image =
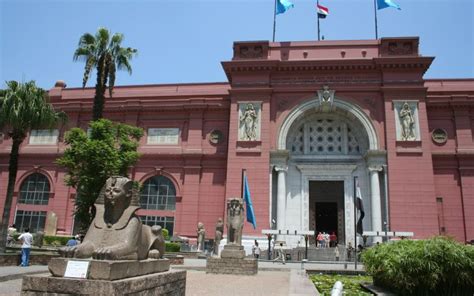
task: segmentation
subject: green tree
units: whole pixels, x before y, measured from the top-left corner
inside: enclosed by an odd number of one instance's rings
[[[115,84],[116,70],[127,70],[131,75],[132,71],[130,61],[137,52],[137,50],[129,47],[125,48],[120,46],[124,37],[121,33],[116,33],[110,38],[110,32],[105,28],[99,28],[95,35],[88,33],[83,34],[80,38],[78,46],[74,54],[74,61],[81,60],[85,62],[85,67],[83,79],[83,89],[89,78],[90,72],[94,66],[97,70],[97,80],[95,88],[95,93],[93,109],[93,120],[99,120],[102,116],[105,100],[105,93],[107,89],[107,80],[109,83],[108,87],[110,97],[112,97],[113,88]]]
[[[127,176],[128,167],[135,165],[141,155],[137,152],[140,138],[144,135],[141,128],[118,123],[114,123],[105,119],[91,122],[89,131],[87,132],[79,128],[74,128],[65,134],[65,143],[70,146],[66,148],[62,157],[57,160],[58,164],[65,167],[68,171],[64,182],[69,186],[76,188],[75,211],[75,217],[80,224],[82,229],[87,229],[93,217],[94,210],[93,205],[107,179],[113,175]]]
[[[7,81],[7,89],[1,92],[0,101],[0,128],[8,130],[8,133],[12,140],[12,144],[9,162],[9,173],[6,198],[1,222],[0,226],[1,230],[0,239],[0,250],[4,251],[6,239],[14,188],[18,168],[19,152],[20,146],[31,129],[50,128],[57,126],[57,124],[66,120],[66,115],[62,112],[56,112],[48,101],[47,93],[42,89],[37,87],[34,81],[24,83],[20,83],[15,81]]]

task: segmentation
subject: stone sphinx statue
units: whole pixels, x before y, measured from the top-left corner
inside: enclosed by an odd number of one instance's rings
[[[164,255],[165,247],[161,226],[152,226],[142,225],[139,217],[134,213],[140,208],[138,200],[139,196],[137,190],[133,189],[132,181],[125,177],[113,176],[107,180],[95,204],[96,212],[95,216],[82,243],[76,246],[60,248],[60,253],[63,257],[78,258],[93,258],[99,260],[141,260],[149,258],[160,258]]]
[[[232,244],[241,245],[242,239],[242,232],[244,221],[244,213],[243,200],[240,198],[232,198],[227,201],[227,218],[228,240],[228,244]]]

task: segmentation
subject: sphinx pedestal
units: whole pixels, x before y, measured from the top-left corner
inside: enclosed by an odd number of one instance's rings
[[[68,258],[54,258],[50,263],[48,267],[52,275],[48,276],[36,275],[27,276],[23,277],[22,288],[21,295],[32,295],[36,296],[43,295],[174,295],[178,296],[185,295],[186,281],[186,271],[169,271],[169,261],[166,259],[151,259],[139,261],[127,260],[112,261],[90,260],[87,279],[71,278],[67,278],[63,277],[66,269]],[[81,261],[80,259],[70,259],[68,260]]]
[[[221,274],[249,275],[256,275],[258,272],[258,261],[254,258],[245,258],[245,252],[242,246],[235,245],[229,244],[231,245],[225,245],[223,250],[221,253],[221,258],[217,257],[211,257],[207,259],[206,266],[206,273]]]

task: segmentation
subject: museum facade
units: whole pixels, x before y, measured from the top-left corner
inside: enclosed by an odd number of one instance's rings
[[[424,74],[435,58],[420,55],[418,37],[354,41],[284,42],[234,42],[232,60],[221,62],[229,82],[115,87],[113,97],[106,100],[104,118],[142,127],[146,133],[140,144],[141,160],[129,170],[129,176],[143,185],[140,196],[141,208],[138,213],[146,224],[161,224],[173,234],[195,238],[198,221],[207,228],[206,237],[212,240],[217,219],[225,216],[226,199],[241,196],[241,171],[246,168],[257,222],[256,230],[248,223],[243,227],[246,239],[263,238],[262,230],[336,232],[340,244],[354,240],[356,195],[361,197],[364,210],[363,229],[369,231],[413,231],[415,239],[444,234],[465,242],[474,238],[474,79],[423,79]],[[69,115],[67,126],[52,130],[33,130],[21,147],[19,168],[10,220],[20,228],[29,226],[34,230],[43,229],[50,234],[69,234],[74,232],[74,189],[64,185],[65,170],[54,163],[65,149],[64,134],[71,127],[87,128],[91,115],[94,88],[69,88],[59,80],[49,93],[53,105]],[[5,132],[0,144],[0,203],[3,208],[8,178],[8,162],[11,143]],[[288,244],[295,245],[301,238],[297,236],[284,236]]]

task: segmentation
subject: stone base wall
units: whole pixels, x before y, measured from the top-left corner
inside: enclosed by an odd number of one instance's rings
[[[60,256],[56,254],[39,254],[31,253],[30,256],[29,264],[32,265],[48,265],[48,264],[51,259],[52,258],[56,258]],[[10,254],[1,254],[0,257],[0,266],[16,266],[20,265],[21,261],[21,254],[19,253],[16,254],[14,253]]]
[[[62,295],[128,295],[141,296],[156,295],[179,296],[184,296],[186,288],[186,271],[170,271],[129,278],[115,281],[91,280],[68,278],[63,278],[48,276],[24,276],[23,278],[21,295],[25,296]]]
[[[206,269],[206,273],[223,274],[248,275],[254,275],[258,273],[258,260],[251,258],[238,259],[234,258],[222,258],[212,257],[207,259]]]

